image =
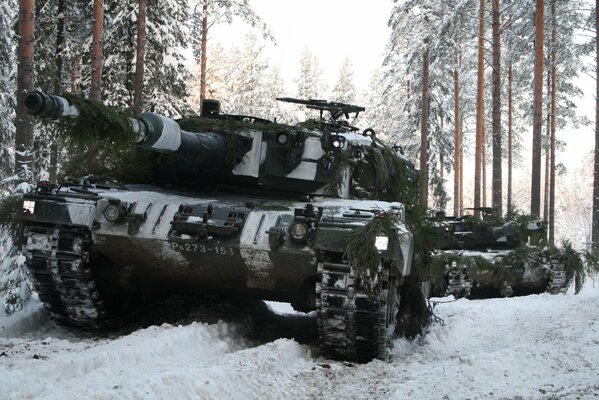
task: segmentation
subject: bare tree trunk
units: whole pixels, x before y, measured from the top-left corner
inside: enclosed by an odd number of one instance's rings
[[[479,21],[478,55],[477,76],[476,120],[476,132],[475,155],[474,197],[474,207],[478,209],[481,205],[481,173],[482,167],[481,158],[483,150],[484,110],[483,98],[484,84],[484,34],[485,0],[480,0]],[[476,211],[475,215],[480,217],[480,212]]]
[[[456,53],[456,64],[453,75],[454,81],[454,165],[454,195],[453,193],[454,201],[454,217],[460,217],[460,180],[461,162],[460,151],[461,147],[460,138],[460,121],[459,88],[458,57]]]
[[[102,53],[103,51],[103,0],[94,0],[93,7],[93,25],[92,44],[91,67],[91,76],[90,99],[101,101],[101,90],[102,71],[103,57]]]
[[[499,0],[493,0],[492,23],[493,60],[492,81],[492,142],[492,206],[495,210],[498,216],[502,216],[502,143],[501,120],[501,102],[500,95],[501,91],[500,72],[501,65],[500,60],[500,39]]]
[[[428,206],[428,134],[429,127],[428,123],[429,113],[429,56],[428,37],[424,42],[425,49],[423,56],[423,76],[422,99],[421,132],[420,165],[420,200],[423,205]]]
[[[549,198],[549,168],[550,158],[549,139],[551,127],[551,105],[548,101],[546,111],[546,124],[545,145],[543,146],[545,151],[545,171],[544,176],[543,199],[543,220],[548,222]],[[546,83],[547,85],[547,96],[551,96],[551,75],[548,70]]]
[[[58,18],[57,25],[57,32],[55,46],[55,57],[56,75],[54,83],[54,92],[59,94],[62,90],[62,84],[63,62],[62,49],[64,42],[64,38],[65,16],[64,17],[65,7],[64,0],[58,0],[57,5],[57,14]],[[57,138],[51,138],[50,153],[49,178],[50,182],[57,182],[58,162],[58,143],[56,142]]]
[[[512,198],[512,176],[513,156],[512,152],[513,146],[512,139],[512,123],[513,125],[512,116],[513,109],[512,98],[512,87],[513,81],[512,70],[512,66],[510,63],[508,70],[508,174],[507,197],[507,212],[510,213],[513,211]]]
[[[599,35],[596,35],[595,43],[596,57],[596,105],[595,128],[594,170],[593,197],[592,203],[593,205],[592,214],[592,218],[591,251],[595,256],[599,256]],[[599,0],[596,0],[595,17],[595,24],[596,32],[599,32]]]
[[[32,117],[24,110],[23,103],[23,99],[26,93],[34,89],[34,69],[33,58],[34,54],[35,0],[19,0],[19,14],[18,31],[19,35],[18,58],[17,98],[15,126],[16,130],[15,137],[15,171],[21,181],[30,181],[32,177],[31,172],[32,158],[33,130]]]
[[[441,150],[439,153],[439,167],[440,167],[439,171],[439,175],[441,182],[443,182],[444,176],[444,154]],[[444,118],[442,113],[441,112],[440,119],[440,127],[442,133],[444,129]]]
[[[482,144],[481,167],[481,171],[482,183],[481,187],[482,195],[482,207],[487,207],[488,203],[487,202],[487,157],[486,128],[487,127],[483,126],[482,139]]]
[[[543,13],[543,0],[535,0],[535,53],[534,76],[534,100],[532,158],[531,191],[531,217],[540,217],[540,203],[541,163],[541,143],[542,121],[542,90],[543,68],[543,42],[544,38]],[[533,238],[531,243],[536,244],[539,239]]]
[[[202,15],[201,34],[201,50],[200,73],[200,107],[202,107],[206,92],[206,80],[207,58],[207,53],[206,55],[207,47],[208,21],[208,1],[204,0]]]
[[[548,230],[549,232],[549,243],[554,245],[555,239],[555,168],[556,136],[556,46],[557,36],[556,19],[555,0],[553,0],[551,4],[551,14],[552,18],[551,22],[552,26],[551,41],[551,78],[552,82],[551,95],[551,127],[550,150],[550,175],[549,208]]]
[[[463,189],[463,180],[464,182],[463,175],[464,171],[463,164],[463,159],[464,151],[463,153],[463,148],[461,145],[460,150],[460,175],[459,180],[460,184],[459,191],[459,207],[460,205],[459,213],[460,217],[464,214]],[[463,132],[462,125],[461,123],[460,128],[460,132]],[[463,118],[461,118],[461,121],[463,121]],[[461,139],[460,137],[460,143],[462,140]]]
[[[142,109],[143,94],[144,72],[145,49],[146,21],[146,0],[138,0],[138,5],[139,9],[137,23],[136,69],[135,74],[134,110],[137,114],[141,113]]]

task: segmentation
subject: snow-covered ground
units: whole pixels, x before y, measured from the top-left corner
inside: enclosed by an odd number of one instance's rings
[[[413,341],[395,340],[395,355],[390,362],[374,361],[364,365],[330,361],[319,356],[315,338],[316,327],[313,315],[292,315],[280,304],[269,305],[277,314],[263,308],[258,319],[238,317],[222,322],[190,322],[180,325],[165,324],[97,337],[75,333],[56,326],[50,321],[38,302],[32,301],[26,309],[10,317],[0,317],[0,399],[299,399],[430,399],[599,398],[599,290],[589,283],[580,295],[538,295],[518,298],[469,301],[464,299],[435,305],[435,314],[441,320],[433,325],[425,336]],[[288,336],[296,339],[277,339],[272,336]]]

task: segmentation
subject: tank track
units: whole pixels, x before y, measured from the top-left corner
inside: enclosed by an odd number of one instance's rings
[[[446,295],[452,295],[456,298],[469,297],[472,287],[472,283],[467,275],[465,271],[455,268],[453,268],[448,271],[447,276],[447,284]]]
[[[48,225],[26,224],[23,231],[25,261],[33,281],[35,290],[54,321],[62,325],[75,326],[83,328],[96,329],[102,328],[105,316],[104,305],[98,292],[89,267],[91,237],[90,233],[84,230],[70,227]]]
[[[569,285],[570,281],[567,276],[567,273],[565,263],[559,260],[555,259],[548,260],[550,272],[550,279],[546,291],[551,294],[560,294],[566,293]]]
[[[356,284],[353,267],[345,263],[339,262],[332,262],[326,259],[318,263],[318,270],[320,281],[316,285],[316,292],[317,320],[322,354],[333,359],[361,362],[368,362],[375,358],[386,360],[389,354],[388,348],[389,342],[394,333],[399,302],[397,283],[390,275],[388,266],[381,271],[375,289],[369,292]]]

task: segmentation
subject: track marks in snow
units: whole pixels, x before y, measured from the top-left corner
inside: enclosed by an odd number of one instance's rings
[[[154,326],[112,339],[74,338],[65,336],[61,339],[0,339],[0,352],[6,352],[7,357],[0,357],[0,398],[80,398],[133,399],[137,398],[270,399],[290,398],[299,399],[376,399],[551,398],[593,398],[599,391],[599,289],[590,289],[579,295],[540,295],[516,298],[473,301],[463,300],[437,306],[436,313],[445,323],[432,326],[426,335],[413,341],[395,340],[395,357],[389,362],[374,361],[364,365],[330,361],[319,357],[313,338],[312,318],[274,316],[258,311],[258,316],[250,319],[232,319],[227,322],[194,323],[184,326],[168,325]],[[272,339],[287,335],[296,339]]]

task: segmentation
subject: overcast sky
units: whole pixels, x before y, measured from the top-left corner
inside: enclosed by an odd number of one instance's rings
[[[288,0],[251,0],[252,6],[269,27],[276,39],[277,45],[269,45],[267,55],[273,64],[279,67],[290,89],[295,91],[296,85],[294,81],[298,75],[300,58],[306,46],[318,58],[329,90],[333,87],[338,77],[340,67],[345,57],[349,57],[354,67],[356,84],[360,90],[365,90],[374,71],[381,65],[384,51],[389,35],[387,24],[393,3],[391,0]],[[235,41],[241,41],[250,28],[244,23],[236,22],[232,25],[222,24],[214,27],[211,34],[211,40],[220,41],[226,44]]]

